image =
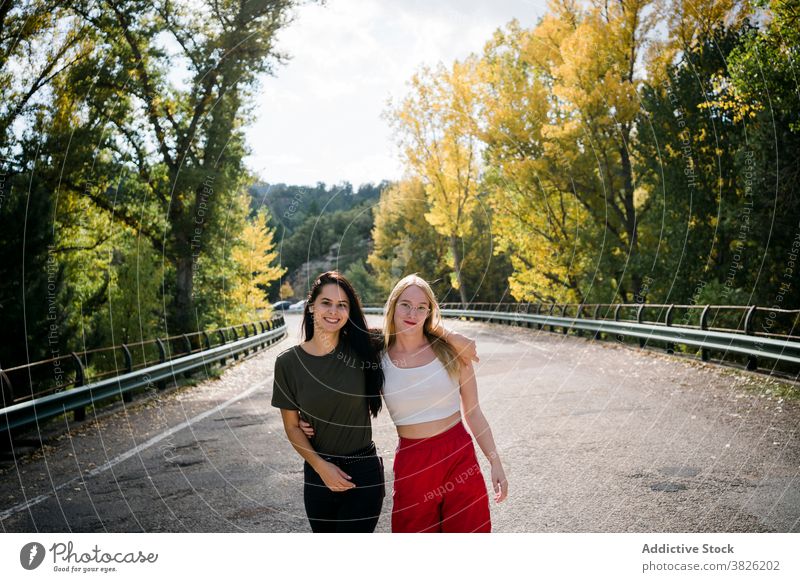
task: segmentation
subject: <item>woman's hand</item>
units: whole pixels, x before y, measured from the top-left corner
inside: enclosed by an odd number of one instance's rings
[[[315,433],[312,425],[304,420],[300,419],[299,422],[299,427],[310,441],[313,438]]]
[[[495,502],[499,503],[506,499],[508,492],[508,484],[504,470],[499,458],[491,463],[491,480],[495,495]]]
[[[350,481],[351,477],[344,472],[338,467],[332,463],[323,460],[320,465],[315,469],[325,484],[331,491],[338,492],[342,492],[355,487],[355,484]]]

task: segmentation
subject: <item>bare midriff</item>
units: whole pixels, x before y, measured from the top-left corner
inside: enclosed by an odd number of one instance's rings
[[[414,424],[396,426],[398,435],[403,438],[416,439],[428,438],[446,431],[460,422],[461,418],[461,412],[457,411],[450,416],[445,418],[432,421]]]

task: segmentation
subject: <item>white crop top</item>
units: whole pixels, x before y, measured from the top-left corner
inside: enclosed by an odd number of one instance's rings
[[[386,351],[382,359],[383,370],[385,378],[383,393],[384,400],[395,425],[408,425],[432,421],[446,418],[460,410],[460,387],[458,382],[452,378],[438,358],[427,364],[412,368],[398,368],[391,361]]]

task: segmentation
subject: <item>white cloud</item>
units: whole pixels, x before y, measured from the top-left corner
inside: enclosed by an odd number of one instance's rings
[[[421,65],[452,61],[480,51],[495,29],[516,17],[525,25],[532,25],[545,8],[544,1],[506,0],[438,0],[434,2],[419,0],[328,0],[327,5],[307,4],[298,9],[295,21],[280,33],[277,47],[293,56],[287,66],[278,69],[275,76],[262,82],[262,95],[254,112],[256,118],[248,131],[248,140],[253,153],[247,164],[266,181],[298,184],[335,183],[347,180],[354,184],[399,178],[402,170],[387,124],[381,117],[389,97],[399,98],[406,92],[405,83]]]

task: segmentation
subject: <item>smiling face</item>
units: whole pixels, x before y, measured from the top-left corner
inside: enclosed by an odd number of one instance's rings
[[[418,334],[422,335],[423,328],[426,320],[430,314],[432,306],[426,293],[419,287],[415,285],[410,285],[400,294],[395,304],[394,315],[393,321],[395,333],[402,334]]]
[[[346,293],[338,284],[330,283],[322,286],[318,295],[308,310],[312,313],[315,330],[331,333],[335,333],[342,329],[347,322],[349,315],[350,304]]]

